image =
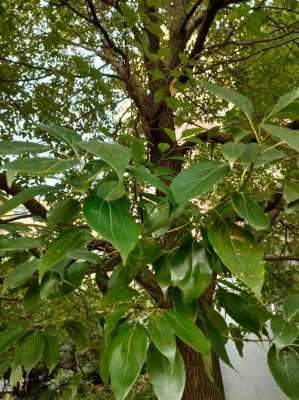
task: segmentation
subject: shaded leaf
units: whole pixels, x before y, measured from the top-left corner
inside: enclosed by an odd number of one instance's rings
[[[3,168],[21,175],[45,176],[49,176],[64,172],[69,169],[76,167],[80,162],[73,160],[62,160],[46,158],[22,158],[5,164]]]
[[[285,94],[281,96],[275,105],[270,111],[264,118],[263,121],[265,121],[274,115],[275,115],[285,108],[291,103],[295,101],[299,96],[299,89],[296,89],[292,91]]]
[[[89,344],[89,339],[86,327],[82,324],[79,322],[75,320],[67,320],[64,322],[64,326],[67,332],[75,344],[81,348],[86,348]]]
[[[293,130],[275,125],[263,124],[263,128],[275,138],[277,138],[284,142],[291,148],[299,152],[299,136],[298,131]]]
[[[25,338],[22,344],[22,351],[21,355],[22,363],[27,374],[33,369],[42,358],[45,345],[45,338],[43,334],[39,332],[35,332]]]
[[[287,296],[285,300],[284,299],[283,307],[284,315],[287,321],[291,321],[295,323],[299,324],[299,294],[293,294],[288,296]]]
[[[9,155],[18,155],[30,153],[42,153],[52,149],[48,146],[32,142],[19,141],[5,140],[1,140],[0,143],[0,155],[6,156]]]
[[[233,142],[229,142],[227,143],[226,143],[221,146],[221,150],[222,154],[226,157],[229,162],[230,167],[232,170],[235,161],[237,160],[246,149],[247,145],[243,143]]]
[[[254,229],[259,230],[268,229],[270,225],[270,222],[268,217],[264,211],[258,203],[252,200],[248,196],[241,192],[234,192],[231,198],[233,207],[240,217],[244,218]]]
[[[38,267],[38,262],[36,259],[31,261],[27,261],[21,264],[17,265],[16,269],[15,270],[8,273],[5,277],[3,284],[3,289],[10,289],[18,287],[31,277],[33,273],[37,271]]]
[[[274,316],[271,320],[271,328],[274,336],[274,340],[273,341],[276,346],[276,349],[279,351],[284,347],[291,345],[296,339],[298,336],[299,332],[295,324],[291,322],[287,321],[284,320],[284,319],[277,315],[278,316]]]

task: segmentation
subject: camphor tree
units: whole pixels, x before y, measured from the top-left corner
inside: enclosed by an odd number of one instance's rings
[[[219,359],[231,366],[225,347],[227,340],[234,340],[240,354],[244,342],[252,340],[269,343],[268,364],[274,378],[288,398],[299,399],[298,326],[299,318],[298,263],[298,233],[299,189],[298,160],[299,143],[298,66],[298,3],[294,0],[247,1],[239,0],[142,0],[136,1],[102,0],[2,1],[0,5],[1,54],[0,59],[1,104],[0,181],[0,252],[1,262],[0,333],[1,373],[9,370],[12,387],[43,361],[52,372],[59,362],[59,345],[67,333],[78,348],[97,353],[102,381],[110,383],[116,400],[125,399],[144,366],[158,400],[224,399]],[[100,317],[104,318],[100,350],[98,327]],[[76,382],[72,383],[66,398],[74,398]]]

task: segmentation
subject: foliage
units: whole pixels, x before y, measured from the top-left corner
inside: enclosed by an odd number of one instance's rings
[[[40,368],[47,369],[47,382],[56,380],[57,392],[63,399],[72,399],[90,390],[86,397],[92,399],[96,389],[88,386],[87,372],[101,372],[101,397],[110,396],[109,382],[117,400],[138,399],[135,383],[149,379],[158,400],[182,398],[185,385],[192,385],[185,376],[184,352],[180,351],[182,342],[201,355],[207,376],[212,380],[213,372],[212,353],[231,366],[225,347],[227,340],[234,340],[240,353],[249,333],[269,343],[268,363],[273,376],[283,391],[292,399],[298,399],[298,315],[299,311],[298,245],[299,180],[298,169],[299,133],[298,46],[297,1],[273,1],[212,0],[200,2],[147,0],[131,1],[31,1],[0,2],[1,61],[0,186],[0,283],[2,292],[0,298],[0,375],[9,375],[10,384],[16,392]],[[60,353],[67,348],[70,354],[69,376],[63,373],[66,356]],[[223,314],[227,314],[234,322],[228,326]]]

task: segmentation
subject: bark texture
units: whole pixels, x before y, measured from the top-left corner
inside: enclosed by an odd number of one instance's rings
[[[182,400],[224,400],[225,398],[222,377],[218,358],[214,353],[212,357],[213,369],[213,376],[214,380],[212,383],[206,372],[200,353],[196,352],[179,340],[178,344],[181,352],[184,359],[186,372],[186,384]]]

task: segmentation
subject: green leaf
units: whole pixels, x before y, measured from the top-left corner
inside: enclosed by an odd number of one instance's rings
[[[218,256],[228,269],[238,278],[245,283],[248,287],[252,289],[258,298],[260,298],[260,294],[264,279],[264,270],[263,253],[259,248],[243,230],[234,225],[230,225],[221,221],[219,221],[214,223],[208,232],[208,238]]]
[[[132,28],[136,23],[138,19],[138,14],[128,5],[124,2],[122,0],[119,4],[120,9],[122,14],[124,17],[129,28]]]
[[[176,359],[176,341],[174,333],[166,319],[164,315],[152,315],[149,320],[148,329],[149,335],[151,340],[159,351],[161,353],[168,359],[170,367],[170,371],[174,371]]]
[[[23,372],[22,365],[20,364],[16,366],[12,366],[11,371],[9,382],[9,384],[11,387],[15,387],[19,382],[23,376]]]
[[[231,103],[241,110],[248,118],[252,119],[254,111],[253,112],[253,107],[251,102],[248,98],[241,94],[237,92],[227,88],[218,86],[207,82],[203,82],[203,86],[211,93],[216,96],[227,101],[227,102]]]
[[[18,321],[12,323],[5,329],[1,331],[0,332],[0,354],[5,352],[11,348],[15,343],[27,333],[27,330],[29,326],[30,325],[28,321]]]
[[[0,252],[3,252],[18,251],[30,249],[38,247],[41,245],[39,240],[31,238],[23,237],[13,239],[9,239],[5,237],[1,236],[0,237]]]
[[[299,332],[295,324],[291,322],[287,321],[286,321],[281,317],[277,315],[278,316],[274,316],[271,320],[271,328],[274,336],[274,340],[273,341],[276,346],[276,347],[279,352],[282,348],[290,345],[295,341],[299,334]]]
[[[118,302],[124,302],[129,301],[135,297],[139,296],[139,292],[134,289],[130,287],[114,287],[116,288],[111,288],[106,292],[101,301],[102,306],[108,306],[114,304]]]
[[[29,287],[25,294],[23,298],[23,306],[26,311],[30,311],[34,310],[39,307],[41,303],[40,292],[39,287],[36,285],[32,285],[34,286]]]
[[[165,132],[172,141],[174,144],[176,141],[176,134],[174,130],[169,128],[164,128],[164,130]]]
[[[284,301],[283,306],[284,315],[287,321],[291,321],[297,324],[299,324],[299,294],[292,294],[287,297]]]
[[[119,306],[110,313],[109,313],[105,319],[104,331],[104,335],[105,343],[108,344],[112,337],[113,333],[119,322],[125,315],[128,310],[128,306],[129,305],[125,304]]]
[[[193,243],[191,250],[191,266],[186,276],[182,281],[178,283],[178,286],[182,291],[184,295],[184,301],[188,303],[198,298],[205,290],[209,285],[211,281],[212,272],[209,261],[207,257],[206,251],[203,247],[196,243]]]
[[[292,400],[299,400],[299,382],[298,378],[299,374],[299,360],[298,356],[295,351],[287,349],[277,352],[274,345],[270,349],[268,353],[268,364],[272,374],[275,380],[283,392]]]
[[[74,151],[76,153],[78,149],[78,144],[81,140],[81,136],[73,130],[68,128],[56,125],[54,125],[40,124],[39,127],[47,132],[49,135],[53,137],[60,142],[61,140],[70,146]]]
[[[68,199],[62,200],[55,203],[53,207],[49,210],[47,218],[48,224],[48,225],[52,226],[53,225],[60,225],[67,224],[71,223],[78,213],[80,209],[80,204],[77,200],[70,198]]]
[[[21,357],[22,363],[27,374],[33,369],[42,358],[44,350],[45,344],[45,338],[43,333],[35,332],[25,338],[22,344],[22,350]]]
[[[284,142],[291,148],[299,152],[299,136],[298,131],[275,125],[264,124],[263,127],[267,132],[271,134],[274,138],[279,139]]]
[[[145,361],[147,349],[147,337],[146,330],[138,323],[136,322],[132,324],[126,324],[118,334],[118,339],[114,340],[109,368],[111,380],[112,389],[117,400],[124,400],[135,382]]]
[[[128,202],[124,198],[110,203],[95,197],[90,197],[85,200],[83,211],[85,218],[90,227],[98,233],[106,240],[113,244],[119,251],[122,257],[123,263],[125,264],[129,254],[135,247],[138,241],[140,231],[138,226],[131,215],[129,214],[128,207]]]
[[[176,310],[169,310],[165,312],[165,317],[177,336],[184,342],[196,351],[201,353],[209,366],[211,362],[211,357],[210,344],[208,340],[201,330],[192,322],[187,318]]]
[[[153,345],[149,349],[147,359],[147,368],[153,388],[158,400],[180,400],[182,397],[185,385],[185,371],[183,358],[178,350],[176,354],[174,367],[171,369],[168,359],[163,356]]]
[[[248,222],[250,226],[257,230],[269,229],[270,222],[268,217],[264,211],[258,203],[252,200],[246,195],[241,192],[234,192],[231,198],[232,204],[235,210],[240,217],[244,219]]]
[[[223,290],[218,290],[218,297],[222,306],[229,316],[233,319],[244,328],[251,332],[252,332],[259,336],[261,328],[260,323],[255,313],[251,309],[248,304],[248,302],[241,297],[235,294],[226,292]]]
[[[54,369],[59,361],[60,354],[58,341],[56,337],[51,335],[47,333],[45,333],[45,344],[43,356],[45,360],[47,366],[49,370],[49,375]]]
[[[1,140],[0,143],[0,155],[6,156],[9,155],[18,155],[30,153],[42,153],[50,150],[51,148],[48,146],[42,145],[37,143],[18,141],[5,140]]]
[[[255,161],[254,168],[257,168],[263,165],[265,165],[281,159],[286,157],[286,154],[282,151],[278,150],[274,148],[270,148],[266,149],[258,155]]]
[[[62,160],[46,158],[22,158],[14,161],[9,162],[4,165],[4,169],[14,172],[21,175],[44,176],[51,176],[56,174],[61,173],[69,169],[76,167],[80,162],[73,160]]]
[[[122,183],[119,181],[104,181],[97,185],[97,195],[103,199],[109,202],[110,201],[115,201],[125,196],[126,192],[126,190]]]
[[[229,170],[229,166],[225,163],[214,161],[202,161],[192,165],[178,174],[173,180],[170,186],[174,199],[177,204],[185,203],[194,198],[209,191],[215,184],[228,174]]]
[[[295,101],[299,96],[299,89],[296,89],[292,91],[285,94],[280,97],[278,101],[268,114],[264,117],[263,121],[265,121],[267,120],[274,115],[275,115],[285,108],[291,103]]]
[[[48,271],[45,275],[42,281],[42,283],[40,289],[40,296],[41,300],[45,300],[44,299],[56,297],[59,292],[60,278],[59,274],[58,273],[53,271]]]
[[[124,173],[129,164],[131,157],[131,150],[128,148],[116,143],[102,143],[96,140],[92,140],[88,142],[81,142],[80,147],[89,152],[99,157],[114,169],[118,176],[120,181],[122,181]]]
[[[290,183],[289,181],[284,184],[283,193],[283,197],[287,204],[288,204],[295,201],[299,199],[299,183],[291,182]]]
[[[166,254],[165,256],[161,256],[154,264],[154,268],[156,280],[164,294],[165,295],[167,291],[167,290],[171,283],[170,266],[170,260],[169,258]]]
[[[89,339],[87,331],[87,329],[84,325],[79,322],[75,320],[67,320],[64,322],[64,326],[67,332],[73,341],[78,347],[83,348],[88,347],[89,343]]]
[[[199,308],[199,304],[198,299],[196,299],[188,303],[184,301],[183,294],[181,290],[177,287],[172,287],[171,290],[171,297],[173,304],[174,309],[179,313],[182,315],[184,315],[193,322],[197,322],[196,321],[198,317]]]
[[[241,332],[241,329],[237,327],[233,327],[229,330],[231,331],[231,335],[233,339],[234,343],[240,357],[243,357],[243,349],[244,345],[243,340],[243,336]]]
[[[50,189],[53,189],[49,186],[45,185],[39,185],[41,186],[32,187],[24,190],[20,192],[15,195],[10,199],[4,202],[0,207],[0,216],[2,216],[14,209],[20,205],[30,200],[34,197],[38,195],[45,194],[49,193]]]
[[[233,169],[234,162],[237,160],[246,149],[247,145],[243,143],[233,142],[229,142],[227,143],[226,143],[221,146],[221,150],[222,154],[226,157],[229,162],[230,168]]]
[[[171,281],[174,286],[178,285],[180,281],[181,281],[185,278],[191,267],[191,255],[190,248],[191,246],[189,242],[186,242],[177,250],[171,258],[170,263],[169,261],[169,266],[171,277]]]
[[[85,261],[92,263],[99,264],[103,263],[102,262],[102,257],[97,254],[87,250],[76,250],[74,251],[68,252],[66,255],[68,258],[73,259]]]
[[[15,288],[21,285],[27,281],[38,268],[38,262],[36,259],[31,261],[27,261],[21,264],[17,265],[16,269],[15,270],[8,273],[5,277],[3,284],[3,290]]]
[[[49,270],[56,264],[63,260],[66,256],[68,254],[86,245],[90,241],[91,237],[87,231],[79,229],[72,229],[74,230],[67,231],[61,234],[55,241],[51,243],[47,251],[42,257],[40,262],[39,275],[39,281],[41,282],[43,277],[45,273]]]
[[[226,350],[225,345],[226,341],[221,334],[214,325],[208,318],[206,321],[205,319],[204,325],[207,335],[211,343],[212,350],[220,357],[222,361],[226,363],[228,366],[232,367],[229,357]]]
[[[156,176],[150,172],[147,168],[142,165],[140,165],[136,167],[129,167],[129,173],[133,176],[139,180],[157,188],[157,189],[166,194],[169,194],[170,192],[169,188]]]

